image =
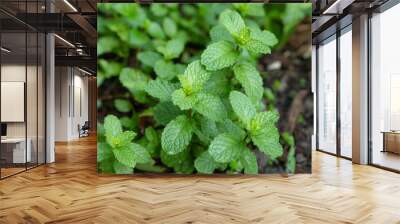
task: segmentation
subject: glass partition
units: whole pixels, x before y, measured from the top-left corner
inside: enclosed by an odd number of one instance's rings
[[[38,155],[38,141],[37,137],[38,131],[38,90],[37,86],[38,82],[38,44],[38,37],[37,32],[33,32],[29,31],[27,34],[27,51],[28,55],[27,68],[27,96],[26,101],[27,105],[26,109],[27,113],[27,139],[28,145],[27,150],[31,152],[30,155],[30,160],[27,164],[28,168],[33,167],[37,165]]]
[[[31,154],[30,141],[27,145],[27,139],[26,110],[25,110],[27,70],[26,62],[27,58],[26,45],[26,32],[2,32],[1,37],[2,54],[1,61],[1,108],[0,106],[1,114],[2,133],[1,142],[1,155],[2,167],[1,174],[3,178],[25,170],[27,162],[31,162]]]
[[[37,146],[38,148],[37,153],[38,153],[37,157],[37,161],[39,165],[44,164],[46,160],[45,141],[45,103],[46,95],[45,97],[46,90],[45,92],[46,87],[45,80],[46,82],[45,75],[46,56],[45,47],[46,41],[44,33],[38,33],[38,58],[37,73],[38,71],[37,78],[37,103],[38,101],[37,110],[37,132],[38,130],[37,137]]]
[[[340,42],[340,107],[340,151],[341,155],[348,158],[352,158],[352,34],[351,25],[341,31]]]
[[[336,75],[337,77],[336,68],[336,37],[335,35],[319,45],[318,50],[318,149],[327,152],[336,154],[336,132],[337,128],[336,121]]]
[[[371,49],[371,65],[372,69],[371,74],[371,81],[370,116],[371,124],[370,135],[372,143],[371,156],[371,160],[372,164],[400,171],[400,102],[399,98],[400,94],[400,65],[398,57],[398,53],[400,49],[399,41],[400,37],[400,32],[393,27],[398,27],[398,21],[400,21],[400,5],[397,5],[381,13],[374,15],[371,19],[372,38]]]
[[[46,90],[45,79],[45,61],[46,57],[45,46],[46,42],[44,34],[32,27],[22,22],[17,20],[10,15],[0,12],[0,45],[1,49],[0,66],[0,112],[1,133],[0,156],[0,179],[4,178],[37,166],[37,165],[45,163],[45,94]],[[0,7],[4,6],[14,8],[20,14],[25,12],[36,13],[43,9],[38,6],[43,5],[43,1],[38,1],[30,2],[26,5],[27,1],[19,1],[17,5],[19,7],[14,7],[16,2],[5,2],[1,1]]]

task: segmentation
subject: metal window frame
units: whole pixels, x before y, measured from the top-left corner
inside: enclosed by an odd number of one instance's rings
[[[336,32],[332,34],[321,40],[319,40],[316,46],[316,86],[317,90],[316,99],[316,123],[317,121],[316,128],[316,150],[324,153],[348,160],[352,161],[352,158],[342,155],[341,150],[341,126],[340,107],[341,99],[340,95],[341,67],[340,63],[341,59],[340,54],[340,41],[341,43],[340,37],[346,33],[352,30],[348,28],[353,24],[351,22],[343,27],[340,26],[340,21],[339,19],[335,26]],[[319,70],[319,55],[318,50],[321,43],[325,42],[329,42],[332,41],[336,41],[336,59],[335,63],[336,63],[336,153],[329,152],[323,149],[319,148],[319,103],[319,75],[320,77]],[[335,38],[331,37],[335,36]]]

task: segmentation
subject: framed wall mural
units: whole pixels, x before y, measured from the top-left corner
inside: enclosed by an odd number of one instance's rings
[[[225,4],[215,3],[181,4],[98,3],[98,28],[98,142],[97,169],[99,173],[132,174],[148,173],[181,174],[232,174],[311,173],[311,136],[313,132],[313,102],[311,90],[311,4],[277,4],[245,3]]]

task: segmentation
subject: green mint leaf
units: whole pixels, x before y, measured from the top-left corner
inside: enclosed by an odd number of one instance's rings
[[[124,165],[129,167],[134,168],[136,164],[136,160],[135,155],[131,147],[123,147],[119,148],[114,148],[113,151],[115,157],[117,161]]]
[[[284,132],[282,135],[282,139],[290,146],[295,146],[295,141],[294,136],[288,133],[289,132]]]
[[[254,144],[263,152],[273,160],[282,155],[283,154],[283,150],[281,145],[279,141],[280,136],[278,130],[273,123],[270,123],[266,125],[255,130],[251,130],[251,138]]]
[[[168,154],[162,150],[160,154],[161,160],[166,166],[173,168],[176,173],[185,174],[190,174],[194,171],[193,161],[192,157],[188,149],[185,150],[175,155],[170,155]]]
[[[275,111],[265,111],[256,114],[251,121],[248,130],[255,133],[261,130],[265,127],[268,126],[275,125],[279,118],[279,114]]]
[[[242,29],[238,34],[233,37],[235,37],[235,41],[240,45],[242,46],[247,44],[251,37],[249,36],[251,35],[250,30],[247,26],[246,28]]]
[[[162,135],[161,140],[162,149],[169,154],[173,155],[183,151],[186,149],[190,142],[192,137],[192,126],[190,122],[186,116],[182,115],[174,120],[167,124],[163,131]]]
[[[220,133],[217,126],[217,122],[216,122],[213,120],[209,119],[206,117],[201,117],[200,123],[201,129],[202,132],[206,134],[208,138],[212,139],[216,137]]]
[[[227,112],[224,105],[219,97],[210,94],[204,93],[199,93],[194,97],[196,98],[196,102],[194,105],[194,109],[199,113],[212,120],[216,121],[220,121],[224,120],[227,116]]]
[[[149,142],[154,144],[157,145],[159,144],[159,137],[156,131],[153,127],[147,127],[145,130],[145,137]]]
[[[182,163],[174,167],[174,171],[178,174],[192,174],[194,170],[194,166],[192,158],[190,160],[186,160]]]
[[[244,168],[240,160],[234,160],[229,163],[230,171],[234,173],[241,173]]]
[[[214,42],[223,41],[221,40],[232,42],[234,42],[234,40],[231,35],[225,27],[221,25],[215,25],[210,31],[210,36],[212,41]]]
[[[213,158],[216,162],[223,163],[227,163],[238,158],[240,154],[242,146],[242,143],[234,136],[230,134],[224,133],[219,135],[218,135],[211,143],[208,150],[209,153]]]
[[[195,98],[192,96],[187,96],[184,91],[183,89],[178,89],[172,93],[172,100],[174,104],[178,106],[181,110],[187,110],[193,108],[193,107],[196,102]]]
[[[284,141],[285,141],[288,146],[289,144],[289,150],[287,156],[286,167],[286,171],[289,173],[294,173],[296,168],[296,156],[295,141],[294,136],[287,132],[284,132],[281,136]]]
[[[169,154],[163,150],[160,151],[160,156],[162,163],[171,168],[173,168],[178,165],[184,163],[185,160],[190,160],[190,151],[187,149],[173,155]]]
[[[150,103],[150,101],[148,97],[148,94],[143,90],[131,90],[133,98],[134,98],[134,100],[142,104],[146,104]]]
[[[283,154],[283,150],[281,145],[279,142],[279,130],[275,127],[275,123],[279,120],[279,114],[275,111],[269,111],[265,112],[257,113],[251,121],[249,128],[251,138],[256,146],[263,152],[272,159],[275,159]]]
[[[163,54],[165,59],[169,60],[171,59],[178,58],[183,51],[184,50],[185,42],[182,38],[175,38],[177,39],[170,40],[167,42],[165,46],[158,46],[156,50]]]
[[[230,82],[227,77],[227,72],[223,70],[219,70],[221,71],[214,72],[209,80],[205,85],[203,91],[208,93],[210,94],[217,95],[223,97],[228,96],[231,89]]]
[[[119,75],[120,71],[121,71],[123,66],[122,64],[117,62],[100,59],[98,62],[100,68],[102,72],[102,75],[106,78],[108,78]]]
[[[244,149],[242,152],[240,159],[240,161],[244,168],[244,173],[247,174],[258,174],[258,166],[257,159],[254,153],[252,152],[248,149]]]
[[[107,115],[104,120],[104,124],[105,136],[116,136],[122,133],[122,128],[121,124],[119,120],[116,116],[112,115]]]
[[[217,123],[217,127],[220,133],[227,133],[237,137],[238,139],[243,140],[246,134],[246,132],[232,121],[228,119],[226,119],[222,122]]]
[[[212,174],[217,167],[218,167],[218,163],[214,161],[210,154],[209,155],[208,151],[204,151],[200,156],[196,158],[194,165],[198,173],[208,174]]]
[[[161,27],[158,23],[154,22],[152,22],[148,21],[146,28],[146,29],[150,36],[151,36],[155,38],[164,39],[165,37],[165,35]]]
[[[166,15],[168,13],[168,9],[163,5],[159,4],[151,4],[150,7],[150,9],[153,14],[154,15],[158,17],[162,17]]]
[[[166,35],[170,37],[174,37],[176,35],[177,31],[177,26],[176,24],[172,19],[168,18],[164,18],[163,23],[163,28]]]
[[[133,174],[133,172],[134,172],[132,167],[127,166],[117,161],[114,161],[113,166],[113,168],[116,174]]]
[[[151,157],[147,150],[142,146],[138,144],[134,143],[131,143],[129,146],[130,148],[133,152],[136,163],[144,164],[151,163],[152,161]]]
[[[219,20],[220,25],[221,24],[228,30],[230,34],[234,36],[239,34],[241,30],[243,30],[246,26],[240,14],[235,11],[228,9],[221,13]]]
[[[133,140],[136,135],[137,134],[132,131],[126,131],[124,132],[119,134],[115,136],[106,136],[107,142],[107,143],[114,148],[123,147],[127,145]]]
[[[197,126],[195,125],[193,125],[193,132],[198,138],[201,143],[205,145],[209,145],[209,143],[211,142],[211,138],[207,135],[209,134],[205,132]],[[197,147],[196,148],[197,150]]]
[[[143,23],[145,19],[146,15],[143,9],[138,5],[132,4],[117,3],[115,4],[110,4],[109,7],[110,7],[112,11],[121,15],[124,17],[127,17],[135,22],[134,24],[137,25],[139,25]]]
[[[263,3],[233,3],[234,7],[244,15],[252,16],[257,17],[261,17],[265,16],[264,5]]]
[[[128,100],[124,99],[115,99],[114,101],[114,105],[116,109],[120,112],[125,113],[130,112],[133,108],[132,104]]]
[[[176,106],[171,102],[159,102],[154,108],[154,117],[157,123],[161,124],[162,125],[167,125],[170,121],[174,119],[178,116],[182,114],[182,111]]]
[[[111,147],[115,148],[119,147],[123,147],[127,145],[135,138],[136,134],[136,133],[132,131],[128,131],[122,132],[122,128],[121,124],[119,120],[116,116],[112,115],[107,115],[104,121],[104,125],[106,141]]]
[[[136,29],[131,29],[126,33],[126,37],[123,39],[126,39],[127,44],[128,43],[133,47],[137,48],[141,48],[150,41],[147,35],[141,31],[140,31]]]
[[[289,151],[287,156],[286,169],[288,173],[295,173],[296,167],[296,162],[295,147],[290,147]]]
[[[115,160],[113,157],[112,159],[110,159],[104,160],[98,163],[98,168],[99,172],[104,173],[114,173],[113,164]]]
[[[180,75],[179,78],[181,84],[184,92],[188,95],[198,92],[202,90],[204,85],[210,77],[210,73],[207,72],[201,64],[199,60],[196,60],[189,64],[185,71],[184,75]]]
[[[235,77],[243,87],[246,93],[254,104],[260,101],[262,98],[264,90],[263,89],[263,82],[261,77],[258,71],[255,67],[255,66],[247,62],[241,62],[237,64],[236,64],[233,69]]]
[[[145,65],[150,67],[154,67],[156,62],[163,58],[162,57],[159,53],[152,51],[146,51],[142,52],[139,52],[137,55],[138,60]]]
[[[155,79],[157,80],[151,80],[147,85],[145,89],[146,92],[150,95],[156,98],[160,99],[160,101],[170,101],[172,93],[176,90],[176,85],[173,84],[165,80]]]
[[[107,143],[103,142],[99,142],[97,145],[97,161],[99,162],[103,162],[101,161],[107,160],[112,158],[112,149]]]
[[[120,118],[121,123],[123,127],[127,129],[134,130],[137,128],[138,124],[138,119],[137,115],[135,115],[131,117],[124,116]]]
[[[245,125],[248,125],[251,120],[256,114],[256,110],[250,99],[244,94],[240,92],[236,91],[232,91],[229,96],[230,102],[235,113],[239,118]]]
[[[129,90],[134,94],[139,91],[144,91],[145,88],[149,79],[149,77],[144,74],[140,71],[135,69],[128,68],[124,68],[121,72],[119,79],[123,86]]]
[[[117,38],[115,38],[110,36],[106,36],[104,37],[100,37],[97,43],[97,55],[99,56],[106,53],[110,53],[114,51],[112,50],[119,48],[120,44]]]
[[[271,47],[277,44],[278,42],[274,34],[269,31],[263,30],[265,31],[261,31],[256,29],[251,29],[250,36],[250,40],[246,42],[245,46],[244,47],[248,50],[253,53],[258,53],[267,54],[271,53]]]
[[[166,168],[165,167],[152,164],[137,164],[135,167],[135,169],[140,170],[145,172],[156,173],[162,173],[166,172]]]
[[[177,67],[171,62],[167,62],[163,60],[160,60],[155,63],[154,70],[158,77],[165,80],[170,80],[177,76],[179,72]]]
[[[221,69],[228,67],[232,65],[236,62],[238,58],[238,54],[235,49],[233,45],[229,42],[225,41],[219,41],[208,46],[202,54],[201,57],[201,62],[207,69],[208,70],[213,71]]]

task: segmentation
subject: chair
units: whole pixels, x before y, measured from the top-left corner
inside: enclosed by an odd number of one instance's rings
[[[78,128],[79,138],[84,137],[90,136],[89,135],[90,125],[89,121],[85,121],[85,122],[81,127],[78,123]]]

